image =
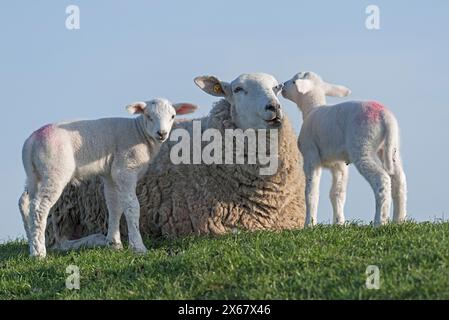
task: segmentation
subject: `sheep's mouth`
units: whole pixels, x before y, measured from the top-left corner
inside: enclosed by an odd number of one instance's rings
[[[269,120],[265,120],[269,126],[274,127],[280,127],[282,123],[282,117],[281,117],[278,115],[275,116],[275,117]]]
[[[155,136],[154,139],[159,142],[162,143],[166,140],[167,140],[167,137]]]

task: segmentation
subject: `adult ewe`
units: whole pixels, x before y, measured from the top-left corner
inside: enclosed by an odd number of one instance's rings
[[[81,180],[96,175],[100,175],[104,183],[105,198],[109,213],[107,239],[114,247],[122,247],[119,229],[120,218],[123,212],[126,217],[129,234],[129,246],[136,252],[142,253],[146,251],[139,230],[139,205],[136,195],[136,184],[146,171],[150,162],[158,152],[161,144],[166,140],[171,129],[175,115],[192,112],[197,108],[190,104],[172,104],[164,99],[156,99],[146,103],[140,102],[129,105],[127,109],[132,114],[141,115],[133,119],[119,118],[110,118],[62,123],[47,125],[36,131],[26,140],[23,149],[23,163],[27,176],[26,189],[22,195],[19,204],[30,247],[31,256],[46,257],[45,236],[45,229],[49,212],[60,196],[67,184],[73,179]]]
[[[342,86],[335,85],[324,82],[318,75],[312,72],[301,72],[285,83],[282,93],[284,97],[296,103],[303,115],[303,123],[298,141],[299,147],[304,157],[304,170],[306,178],[306,225],[310,226],[316,224],[319,192],[319,182],[321,174],[321,167],[330,168],[333,179],[330,195],[334,213],[333,219],[334,223],[343,224],[345,220],[343,210],[345,201],[348,171],[346,166],[352,162],[370,184],[374,192],[376,201],[376,211],[374,221],[376,226],[386,223],[389,217],[391,194],[394,202],[394,213],[393,218],[396,223],[404,220],[406,215],[406,181],[401,162],[399,147],[399,131],[397,122],[393,114],[378,102],[368,101],[350,101],[334,105],[326,105],[326,95],[343,97],[349,94],[350,90]]]
[[[225,129],[249,128],[278,129],[278,169],[273,175],[261,175],[259,170],[267,165],[253,164],[173,164],[170,158],[170,150],[178,142],[167,141],[144,177],[137,186],[137,193],[141,207],[140,229],[144,235],[153,236],[161,235],[175,237],[191,234],[208,234],[219,235],[238,229],[252,230],[265,229],[275,230],[299,228],[303,226],[305,213],[304,192],[304,177],[297,163],[303,163],[296,145],[296,136],[288,120],[282,113],[282,109],[276,96],[280,88],[278,83],[272,76],[264,74],[247,74],[240,76],[229,84],[212,77],[198,77],[195,82],[207,93],[223,98],[215,104],[208,116],[199,119],[202,133],[209,128],[214,128],[224,135]],[[49,219],[48,238],[51,244],[67,243],[66,239],[76,239],[97,232],[106,232],[107,211],[102,194],[103,187],[100,179],[92,179],[78,186],[72,185],[65,191],[53,210],[51,219]],[[173,133],[180,128],[187,130],[192,137],[193,121],[183,121],[174,124]],[[64,250],[86,244],[85,239],[70,241],[70,246],[63,245]]]

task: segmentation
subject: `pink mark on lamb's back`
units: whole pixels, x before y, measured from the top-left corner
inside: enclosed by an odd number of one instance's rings
[[[41,140],[45,140],[50,138],[51,134],[54,130],[53,125],[51,124],[47,124],[34,132],[32,135],[33,136],[38,139]]]
[[[378,102],[374,101],[370,101],[363,104],[363,110],[359,118],[360,122],[378,122],[385,111],[386,109],[383,105]]]

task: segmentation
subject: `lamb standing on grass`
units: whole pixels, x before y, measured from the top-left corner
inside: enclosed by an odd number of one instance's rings
[[[334,85],[325,82],[316,74],[312,72],[301,72],[285,83],[282,93],[284,97],[296,103],[303,114],[303,123],[299,137],[298,144],[304,158],[304,171],[306,178],[306,225],[311,226],[316,225],[319,190],[319,182],[321,174],[321,167],[329,168],[332,173],[332,185],[330,196],[333,208],[333,222],[337,224],[343,224],[345,220],[343,210],[345,201],[348,171],[346,166],[352,162],[370,184],[375,194],[376,204],[376,210],[374,222],[376,226],[384,224],[388,221],[392,194],[394,207],[393,221],[398,222],[404,221],[406,216],[406,180],[401,161],[399,149],[399,131],[397,121],[392,113],[379,103],[371,101],[358,102],[350,101],[334,105],[326,105],[326,95],[343,97],[349,94],[350,90],[342,86]]]
[[[185,114],[195,111],[196,105],[182,103],[173,105],[165,99],[157,99],[146,102],[137,102],[126,107],[131,114],[141,114],[135,119],[111,118],[86,121],[79,121],[47,125],[33,133],[25,142],[23,149],[23,163],[27,175],[26,188],[20,199],[19,205],[30,247],[30,255],[40,257],[46,257],[45,232],[49,211],[57,201],[67,184],[73,179],[81,180],[94,175],[102,176],[104,183],[104,192],[109,213],[108,230],[105,242],[118,249],[122,247],[119,228],[121,214],[124,213],[127,221],[129,240],[129,245],[135,252],[142,253],[146,252],[139,230],[139,204],[136,194],[137,181],[145,174],[150,162],[158,152],[161,145],[168,137],[176,114]]]

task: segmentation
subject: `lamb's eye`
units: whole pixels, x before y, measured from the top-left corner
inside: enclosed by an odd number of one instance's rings
[[[174,119],[175,117],[175,115],[172,115],[171,119]]]
[[[236,93],[244,91],[242,90],[244,89],[240,87],[236,87],[233,92]]]

